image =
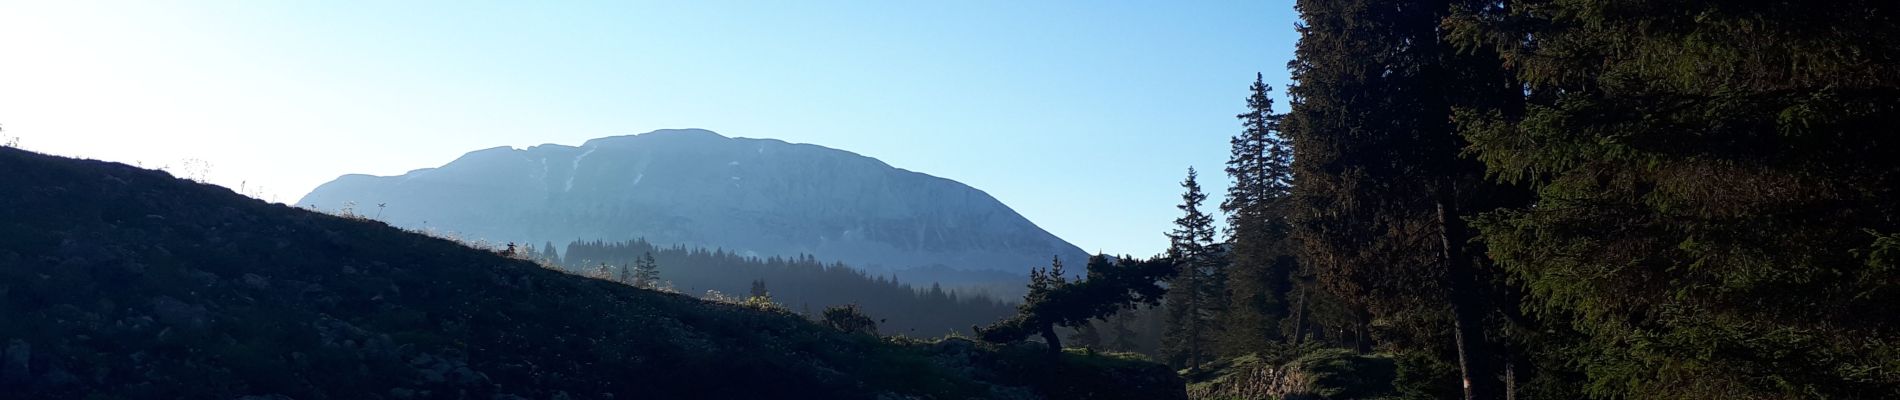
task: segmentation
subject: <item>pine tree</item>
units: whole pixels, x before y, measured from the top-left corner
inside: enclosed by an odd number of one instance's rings
[[[1217,326],[1214,320],[1222,308],[1225,290],[1221,287],[1224,280],[1216,254],[1212,217],[1199,210],[1206,197],[1197,181],[1197,172],[1190,167],[1186,178],[1181,185],[1185,190],[1182,196],[1183,202],[1176,207],[1182,211],[1183,216],[1175,220],[1176,227],[1167,234],[1171,243],[1166,256],[1175,264],[1176,274],[1170,282],[1166,298],[1169,326],[1164,349],[1170,362],[1190,368],[1195,368],[1212,359]]]
[[[642,255],[639,259],[635,261],[632,281],[634,286],[644,288],[654,288],[659,286],[661,280],[659,266],[651,253],[649,252]]]
[[[1242,121],[1243,131],[1231,139],[1231,157],[1225,170],[1232,182],[1220,209],[1228,214],[1228,242],[1230,246],[1227,288],[1231,291],[1230,303],[1221,319],[1224,331],[1220,341],[1224,353],[1234,355],[1267,351],[1273,343],[1283,340],[1281,333],[1282,320],[1288,316],[1287,292],[1291,289],[1290,277],[1295,264],[1288,245],[1288,198],[1292,178],[1290,169],[1291,153],[1285,141],[1277,135],[1279,116],[1273,113],[1273,101],[1262,75],[1257,74],[1247,99],[1248,111],[1237,116]]]
[[[540,260],[547,262],[554,265],[560,265],[562,261],[553,244],[551,241],[546,241],[543,246],[538,255]]]
[[[750,297],[755,298],[770,298],[770,293],[766,286],[764,279],[757,279],[752,282],[749,292]]]
[[[1029,290],[1025,297],[1025,305],[1029,311],[1026,316],[1030,328],[1040,335],[1051,352],[1059,353],[1062,346],[1060,338],[1056,333],[1055,328],[1063,317],[1057,314],[1062,313],[1065,305],[1059,293],[1068,283],[1062,278],[1063,268],[1061,260],[1053,257],[1050,269],[1035,269],[1031,271]]]
[[[1135,260],[1128,258],[1110,260],[1107,256],[1098,254],[1089,258],[1085,279],[1070,281],[1064,276],[1060,259],[1053,260],[1049,269],[1037,268],[1031,270],[1029,288],[1017,315],[984,327],[974,327],[977,333],[983,340],[999,343],[1017,342],[1035,334],[1043,339],[1051,356],[1059,355],[1062,347],[1060,336],[1056,332],[1057,327],[1079,327],[1141,304],[1157,305],[1166,290],[1158,284],[1175,273],[1174,264],[1166,259],[1150,260]]]
[[[1292,68],[1296,84],[1288,90],[1292,106],[1282,126],[1298,155],[1293,161],[1301,263],[1312,265],[1317,278],[1343,300],[1399,324],[1394,344],[1426,353],[1448,352],[1459,367],[1465,399],[1495,399],[1506,395],[1499,367],[1509,360],[1495,322],[1510,315],[1500,277],[1491,274],[1481,245],[1465,225],[1466,219],[1522,196],[1509,189],[1485,183],[1483,165],[1461,156],[1466,144],[1451,121],[1452,106],[1496,98],[1514,87],[1492,57],[1479,50],[1458,51],[1446,45],[1443,23],[1452,10],[1454,0],[1387,1],[1377,0],[1299,0],[1296,6],[1304,23]]]

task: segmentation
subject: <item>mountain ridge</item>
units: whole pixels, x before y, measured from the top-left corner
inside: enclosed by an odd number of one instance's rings
[[[892,166],[876,158],[819,145],[768,139],[727,137],[704,129],[672,129],[588,139],[579,146],[545,144],[521,148],[499,146],[471,151],[446,164],[391,176],[348,174],[320,186],[296,203],[327,210],[380,204],[380,219],[407,228],[443,230],[491,240],[534,243],[645,238],[661,244],[722,248],[753,256],[795,256],[808,254],[870,270],[894,270],[938,266],[962,270],[1022,271],[1047,264],[1051,255],[1079,262],[1087,253],[1038,226],[986,192],[950,179]]]

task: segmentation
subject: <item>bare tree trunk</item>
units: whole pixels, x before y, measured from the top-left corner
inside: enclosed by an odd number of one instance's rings
[[[1366,354],[1372,352],[1372,342],[1370,332],[1370,315],[1366,312],[1360,311],[1355,313],[1356,324],[1357,326],[1355,334],[1355,350],[1361,354]]]
[[[1302,343],[1305,336],[1307,309],[1307,287],[1302,286],[1300,290],[1298,301],[1299,305],[1296,307],[1293,328],[1292,345],[1297,348]]]
[[[1045,341],[1048,347],[1048,352],[1053,356],[1059,356],[1062,351],[1062,347],[1059,336],[1056,332],[1053,324],[1045,323],[1041,324],[1040,333],[1042,337]]]
[[[1514,363],[1511,359],[1507,358],[1504,364],[1504,375],[1505,391],[1504,396],[1505,400],[1515,400],[1515,396],[1516,392],[1515,388],[1516,384],[1515,367]]]
[[[1466,400],[1497,399],[1496,388],[1491,380],[1496,378],[1489,366],[1489,356],[1483,335],[1482,318],[1482,309],[1473,266],[1462,250],[1467,238],[1463,221],[1457,217],[1454,201],[1456,197],[1448,181],[1441,181],[1437,201],[1437,221],[1440,225],[1441,255],[1446,271],[1448,293],[1454,324],[1454,336]]]

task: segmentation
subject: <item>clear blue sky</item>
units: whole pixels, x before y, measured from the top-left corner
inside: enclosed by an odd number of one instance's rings
[[[972,1],[522,2],[215,1],[115,2],[0,0],[0,125],[26,149],[158,167],[195,159],[210,163],[208,180],[277,201],[292,201],[321,183],[345,173],[393,174],[444,163],[470,150],[503,145],[576,144],[590,138],[670,128],[702,127],[730,136],[772,138],[851,150],[902,168],[954,179],[988,192],[1040,225],[1088,250],[1147,255],[1162,250],[1186,167],[1198,167],[1215,200],[1226,185],[1220,168],[1255,71],[1282,89],[1296,34],[1291,1],[1195,2]]]

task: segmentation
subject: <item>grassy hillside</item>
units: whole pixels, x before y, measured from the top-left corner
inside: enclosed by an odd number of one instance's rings
[[[830,330],[790,314],[658,293],[551,271],[536,265],[369,221],[348,219],[252,200],[216,186],[197,184],[121,164],[67,159],[0,147],[0,336],[0,390],[13,398],[218,398],[281,395],[298,399],[511,398],[1078,398],[1083,397],[1182,398],[1180,380],[1159,365],[1104,356],[1071,354],[1058,364],[1024,349],[999,348],[957,339],[935,342],[894,341]]]

